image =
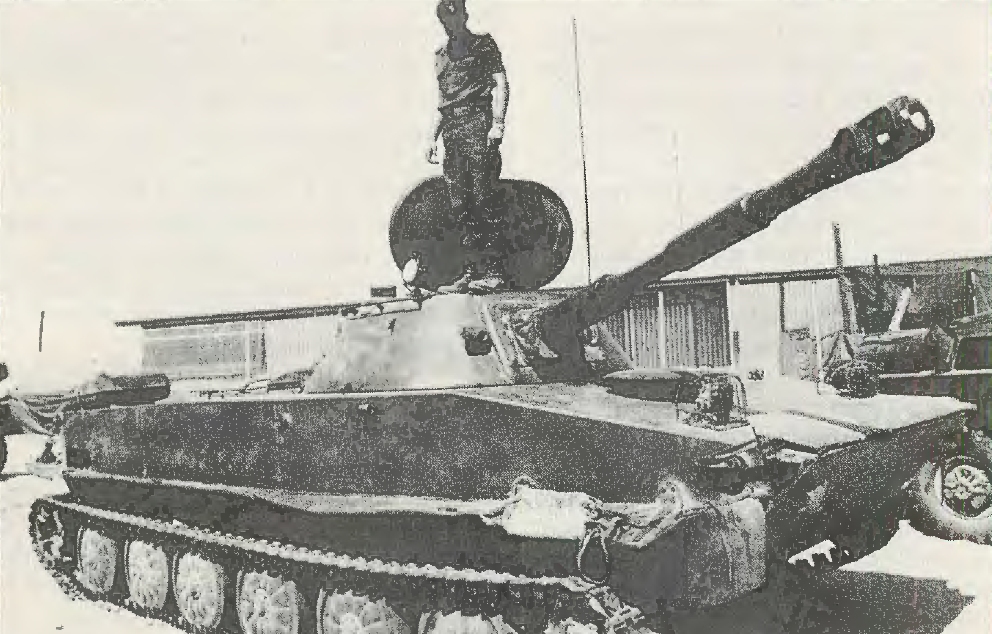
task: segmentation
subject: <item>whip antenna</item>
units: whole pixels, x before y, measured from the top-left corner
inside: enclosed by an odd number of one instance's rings
[[[575,17],[572,17],[575,76],[580,142],[582,166],[584,198],[587,277],[587,283],[591,284],[592,280],[591,271],[591,247],[588,188],[586,153],[584,134],[584,128],[581,93],[580,67],[578,49],[577,23]]]

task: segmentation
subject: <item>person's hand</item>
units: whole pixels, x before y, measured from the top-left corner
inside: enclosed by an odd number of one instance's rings
[[[503,122],[494,122],[487,136],[488,140],[490,146],[498,145],[502,142],[505,126]]]
[[[429,164],[438,164],[438,145],[436,141],[432,141],[429,145],[425,153],[425,156]]]

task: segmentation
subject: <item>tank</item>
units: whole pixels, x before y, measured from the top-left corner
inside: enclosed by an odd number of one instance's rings
[[[428,634],[446,630],[485,633],[669,631],[672,614],[726,603],[758,591],[779,598],[789,559],[815,546],[829,537],[840,548],[832,563],[837,566],[880,548],[896,530],[903,484],[913,477],[935,440],[958,429],[972,407],[955,400],[892,395],[860,400],[817,393],[814,384],[746,383],[731,372],[701,369],[638,370],[602,324],[648,282],[692,266],[765,228],[779,215],[821,191],[896,161],[931,140],[934,125],[920,102],[901,96],[841,131],[816,158],[775,184],[742,197],[682,234],[644,264],[576,290],[539,288],[555,276],[572,242],[554,198],[529,226],[560,228],[530,232],[534,271],[520,262],[515,290],[487,295],[430,293],[354,307],[337,322],[329,354],[313,367],[221,399],[162,398],[160,382],[113,382],[127,387],[62,408],[67,493],[40,499],[31,507],[29,528],[39,559],[67,592],[115,604],[195,632]],[[445,220],[444,207],[399,205],[391,232],[398,265],[416,248],[430,268],[444,268],[444,249],[429,249],[431,229]],[[538,186],[517,185],[518,191],[548,193]]]

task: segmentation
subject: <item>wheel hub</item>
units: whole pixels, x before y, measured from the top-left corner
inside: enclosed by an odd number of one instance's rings
[[[943,495],[944,501],[960,514],[971,516],[979,514],[988,508],[990,499],[992,495],[992,484],[986,471],[974,465],[968,464],[958,464],[948,470],[943,480]]]
[[[354,614],[345,614],[341,616],[340,623],[340,629],[343,634],[362,634],[364,629],[360,618]]]

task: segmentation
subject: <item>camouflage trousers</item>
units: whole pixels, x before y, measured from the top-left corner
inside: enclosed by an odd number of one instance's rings
[[[464,106],[454,112],[445,114],[441,129],[444,148],[443,173],[454,214],[474,246],[499,250],[505,233],[505,211],[497,187],[502,166],[502,160],[498,142],[493,144],[487,138],[493,122],[491,110],[487,105],[478,107]]]

